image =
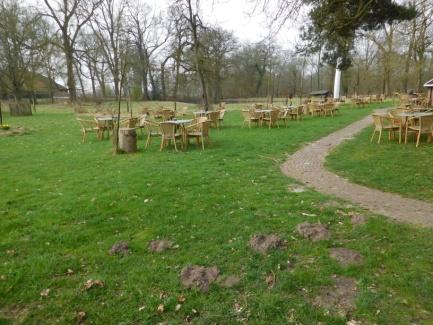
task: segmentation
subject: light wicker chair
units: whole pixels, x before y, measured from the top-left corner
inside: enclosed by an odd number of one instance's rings
[[[210,121],[210,125],[215,127],[218,128],[219,128],[219,122],[220,112],[218,111],[212,111],[207,113],[208,120]]]
[[[101,137],[99,136],[100,130],[95,120],[87,120],[79,118],[77,118],[78,123],[80,124],[82,136],[82,142],[85,143],[87,139],[87,134],[90,133],[96,133],[98,139]]]
[[[242,110],[241,113],[243,117],[244,121],[243,125],[244,127],[246,123],[250,129],[251,128],[251,124],[255,123],[257,127],[259,125],[260,121],[260,114],[256,113],[254,109],[249,109],[251,110]]]
[[[186,143],[187,147],[189,144],[189,139],[191,138],[195,138],[197,142],[198,146],[199,145],[201,141],[202,149],[203,150],[205,149],[204,145],[205,139],[208,144],[210,143],[209,137],[209,133],[210,121],[205,120],[207,121],[201,121],[197,123],[189,125],[185,127]]]
[[[276,109],[275,109],[271,111],[268,116],[267,116],[262,119],[263,123],[268,123],[268,127],[271,128],[276,126],[279,127],[278,122],[279,117],[280,115],[280,111]]]
[[[299,120],[303,117],[304,107],[305,106],[301,105],[294,108],[288,113],[291,119],[294,119]]]
[[[409,132],[413,132],[416,134],[417,138],[416,143],[416,147],[418,147],[419,146],[420,138],[422,134],[427,134],[429,137],[430,142],[433,136],[433,115],[430,116],[424,116],[417,118],[419,121],[419,123],[408,123],[406,126],[405,139],[405,143],[407,143],[408,133]]]
[[[159,123],[147,119],[142,121],[143,125],[144,129],[145,128],[147,136],[145,147],[147,149],[150,144],[151,144],[152,138],[156,137],[160,137],[162,135]]]
[[[166,122],[162,122],[158,125],[160,126],[161,134],[162,137],[160,150],[162,151],[164,147],[165,147],[169,144],[170,140],[174,145],[175,150],[178,151],[177,148],[176,140],[182,138],[182,134],[176,133],[176,128],[174,123]]]
[[[175,116],[175,112],[173,110],[169,109],[163,109],[161,112],[161,114],[163,121],[168,121],[174,118]]]
[[[225,114],[226,110],[224,108],[219,110],[219,115],[218,120],[221,127],[223,124]]]
[[[376,133],[379,133],[378,144],[380,143],[383,130],[384,131],[388,131],[388,139],[390,140],[392,135],[393,138],[394,136],[394,131],[400,130],[399,129],[399,127],[394,125],[393,123],[393,119],[388,116],[373,114],[372,116],[374,123],[374,127],[375,127],[371,138],[371,142],[372,142]]]

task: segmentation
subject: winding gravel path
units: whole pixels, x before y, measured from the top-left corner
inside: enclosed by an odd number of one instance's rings
[[[345,200],[355,203],[373,212],[402,222],[406,222],[428,227],[433,227],[433,205],[425,202],[413,199],[405,198],[399,195],[385,192],[352,183],[345,179],[327,170],[324,166],[326,156],[331,150],[346,140],[351,138],[373,122],[369,116],[325,137],[313,143],[309,144],[302,149],[289,156],[287,160],[281,167],[283,173],[287,176],[298,180],[315,189],[320,192],[338,197]]]

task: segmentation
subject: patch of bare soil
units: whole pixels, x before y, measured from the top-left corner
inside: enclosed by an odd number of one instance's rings
[[[286,248],[286,242],[277,235],[276,234],[272,234],[266,235],[256,234],[251,237],[249,243],[250,247],[256,252],[265,253],[273,249],[282,249]]]
[[[24,321],[27,316],[29,312],[29,308],[28,307],[23,305],[13,304],[14,305],[5,306],[5,308],[0,309],[0,319],[3,318],[7,320],[11,320],[13,324],[20,324]]]
[[[305,187],[301,185],[294,184],[290,184],[288,187],[288,191],[292,193],[302,193],[307,191],[308,189]]]
[[[298,224],[296,228],[297,232],[305,238],[315,242],[315,241],[326,240],[330,238],[330,232],[327,226],[326,225],[318,224],[311,224],[307,222],[299,224]]]
[[[338,262],[339,262],[339,264],[343,266],[356,265],[362,263],[363,259],[362,255],[355,251],[350,249],[344,248],[331,248],[330,251],[330,257]]]
[[[21,135],[29,133],[29,130],[23,127],[14,127],[16,128],[11,128],[7,130],[0,130],[0,137],[5,136],[12,136]]]
[[[165,240],[154,240],[149,243],[149,247],[148,247],[151,252],[155,252],[159,253],[171,248],[173,244],[171,241]]]
[[[127,241],[119,241],[113,245],[109,251],[110,256],[111,255],[114,255],[125,256],[129,254],[129,245]]]
[[[180,275],[180,279],[183,286],[187,288],[196,288],[203,292],[207,292],[211,283],[215,282],[219,275],[220,272],[217,266],[207,267],[195,265],[189,266],[183,268]]]
[[[334,284],[330,286],[324,287],[320,291],[318,295],[312,300],[312,304],[316,307],[323,308],[328,310],[332,313],[344,317],[350,314],[356,307],[355,301],[357,294],[357,285],[356,281],[352,278],[340,276],[335,276],[333,280]]]
[[[231,288],[236,286],[240,283],[241,279],[239,277],[231,275],[227,276],[224,276],[226,277],[219,276],[217,281],[220,286],[226,288]]]

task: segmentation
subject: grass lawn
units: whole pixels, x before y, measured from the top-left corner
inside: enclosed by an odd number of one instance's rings
[[[362,109],[344,108],[336,118],[309,118],[274,130],[241,128],[242,120],[236,106],[230,105],[224,128],[211,133],[212,145],[203,152],[193,145],[188,151],[176,153],[170,149],[159,153],[159,139],[147,150],[143,150],[144,138],[139,139],[141,150],[137,154],[112,156],[109,141],[96,141],[92,134],[88,143],[81,145],[79,128],[71,110],[53,106],[41,107],[33,117],[7,118],[6,123],[31,129],[30,134],[0,139],[0,323],[72,323],[77,321],[77,312],[86,312],[86,321],[97,324],[126,324],[183,323],[187,319],[198,324],[224,324],[246,321],[250,324],[322,323],[345,324],[348,319],[381,324],[433,323],[433,231],[392,223],[381,217],[371,216],[366,224],[355,227],[336,210],[348,212],[356,209],[313,191],[294,193],[287,190],[292,181],[281,174],[280,165],[286,155],[303,145],[343,127],[371,112],[372,108]],[[323,286],[329,285],[333,274],[352,277],[358,281],[357,309],[347,318],[313,307],[310,302]],[[212,284],[208,293],[183,288],[179,280],[180,269],[191,264],[218,266],[222,274],[242,277],[239,285],[229,289]],[[255,253],[247,246],[251,235],[277,233],[287,240],[287,249],[264,254]],[[296,225],[304,221],[327,223],[332,233],[331,239],[314,243],[300,237],[295,230]],[[362,265],[343,268],[328,256],[329,247],[348,247],[360,252],[364,257]],[[148,241],[158,238],[171,240],[180,247],[159,254],[148,252]],[[125,257],[109,256],[108,249],[119,240],[129,240],[132,253]],[[90,279],[102,281],[105,286],[84,290],[84,283]],[[270,288],[264,279],[272,273],[276,282]],[[175,310],[180,294],[186,298],[179,311]],[[157,312],[159,304],[164,304],[164,312]],[[46,296],[40,296],[44,289],[51,289]],[[387,167],[398,163],[387,159]]]
[[[327,167],[332,170],[356,183],[379,189],[384,191],[398,193],[404,196],[419,199],[433,203],[433,170],[432,166],[433,158],[433,143],[427,143],[424,138],[417,149],[412,137],[407,145],[399,144],[398,141],[388,141],[386,134],[384,141],[380,145],[376,142],[370,143],[372,129],[365,130],[358,136],[354,139],[346,142],[338,148],[327,157]]]

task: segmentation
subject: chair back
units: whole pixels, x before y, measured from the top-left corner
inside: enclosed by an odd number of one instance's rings
[[[164,109],[161,111],[161,115],[164,121],[167,121],[172,119],[175,115],[174,111],[169,109]]]
[[[302,105],[301,105],[297,107],[296,110],[296,111],[298,115],[302,115],[302,114],[304,110],[304,106]]]
[[[207,114],[208,118],[211,122],[213,122],[217,123],[220,115],[220,112],[218,111],[212,111]]]
[[[250,119],[251,114],[251,110],[243,110],[242,109],[241,114],[244,119],[244,121],[248,122]]]
[[[223,109],[219,110],[219,119],[222,120],[224,119],[224,116],[226,111],[223,107]]]
[[[423,132],[429,132],[427,133],[433,132],[433,113],[432,115],[424,116],[420,117],[420,130]]]
[[[271,123],[275,123],[278,119],[280,115],[280,110],[275,109],[270,112],[270,117]]]
[[[81,128],[83,131],[87,130],[92,129],[98,126],[96,120],[87,120],[79,118],[77,118],[78,123],[79,123]]]
[[[146,132],[149,136],[154,135],[159,133],[160,128],[160,124],[154,121],[153,121],[146,119],[147,120],[143,120],[143,126],[145,127],[146,131]]]
[[[381,130],[383,128],[382,117],[382,116],[377,114],[373,114],[372,116],[375,127],[377,130]]]
[[[175,124],[167,122],[162,122],[159,124],[162,135],[166,139],[175,139]]]
[[[210,123],[209,121],[204,121],[200,123],[202,135],[205,137],[208,137],[209,133]]]

